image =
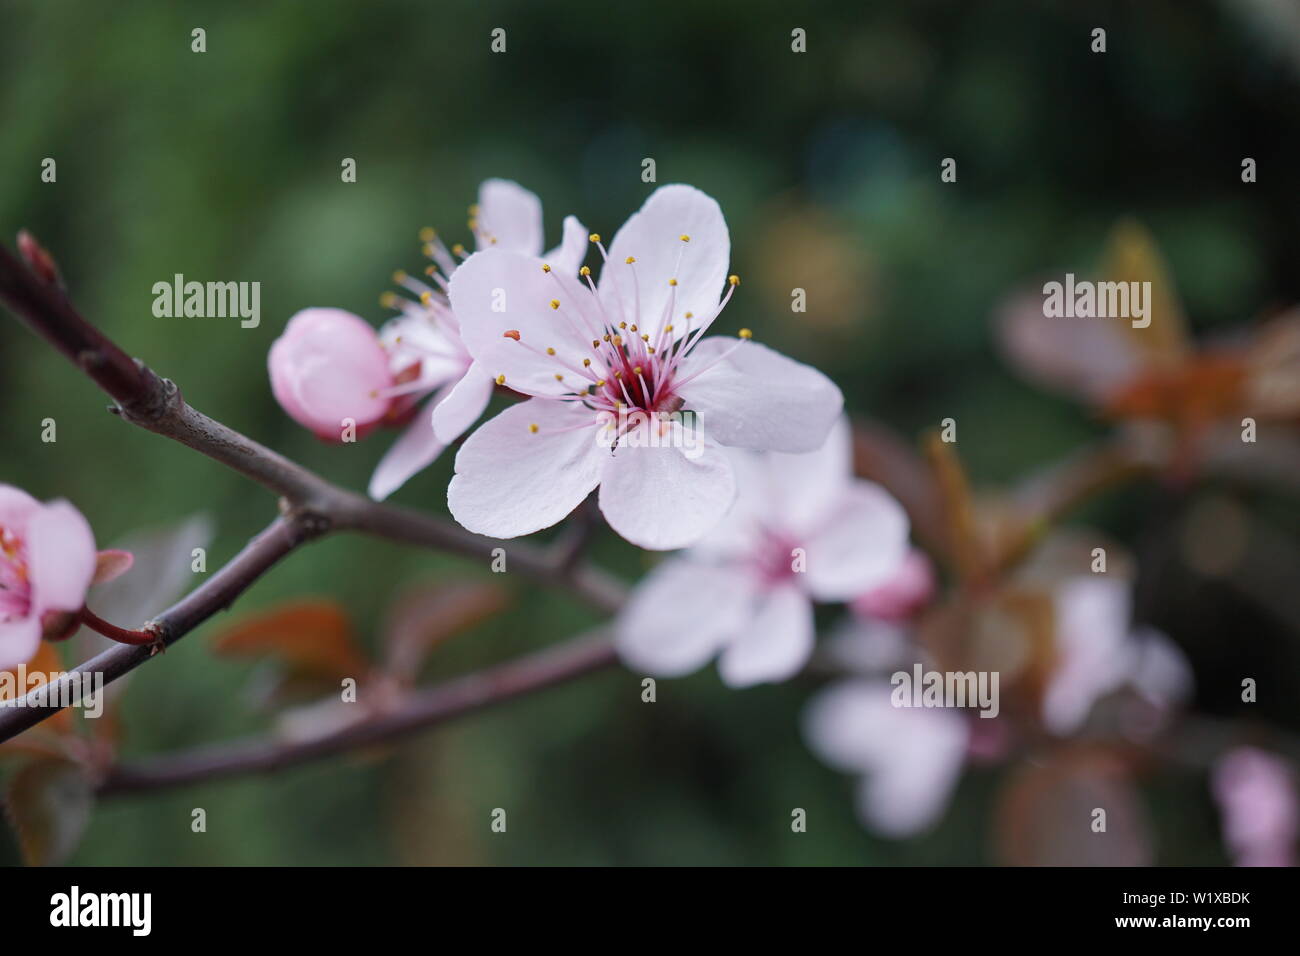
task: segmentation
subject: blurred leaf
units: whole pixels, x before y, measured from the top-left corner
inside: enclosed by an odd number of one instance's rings
[[[1115,754],[1099,748],[1075,747],[1054,753],[1045,764],[1026,764],[1003,789],[998,810],[996,840],[1002,860],[1012,866],[1140,866],[1152,863],[1148,820],[1125,764]],[[1094,831],[1096,810],[1105,810],[1105,832]]]
[[[274,657],[286,665],[291,672],[329,679],[348,677],[359,678],[371,668],[356,645],[353,630],[345,611],[338,603],[328,599],[308,599],[292,601],[253,615],[220,633],[214,641],[214,650],[223,656]]]
[[[95,570],[91,585],[103,584],[112,581],[129,571],[134,563],[134,557],[131,552],[117,549],[111,549],[98,552]]]
[[[939,494],[942,519],[944,552],[953,568],[964,581],[969,582],[982,578],[986,564],[986,555],[976,527],[974,507],[966,472],[955,450],[955,444],[943,441],[938,432],[932,432],[925,437],[925,451],[933,470]]]
[[[441,643],[502,611],[508,604],[505,590],[493,582],[461,580],[423,586],[404,593],[390,611],[384,632],[385,654],[384,668],[391,675],[407,682],[414,681],[429,653]]]
[[[1152,235],[1138,221],[1127,219],[1117,224],[1108,238],[1102,257],[1099,280],[1114,282],[1150,282],[1150,298],[1148,302],[1149,326],[1135,329],[1130,322],[1119,322],[1119,327],[1129,333],[1149,364],[1159,367],[1175,366],[1184,361],[1191,349],[1188,338],[1183,310],[1167,266]]]
[[[6,813],[17,834],[24,861],[31,866],[57,865],[63,863],[77,847],[88,823],[94,802],[94,787],[80,765],[61,759],[37,759],[23,766],[10,780],[5,795]]]

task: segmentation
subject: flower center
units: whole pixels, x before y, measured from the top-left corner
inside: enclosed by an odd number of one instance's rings
[[[572,388],[566,395],[534,396],[580,403],[598,413],[624,415],[634,412],[668,414],[684,407],[677,390],[707,369],[700,368],[683,375],[682,363],[728,303],[740,279],[734,275],[728,277],[728,290],[710,316],[698,317],[688,310],[676,318],[677,278],[669,278],[670,293],[661,316],[640,316],[639,280],[635,256],[628,256],[622,264],[628,272],[611,274],[616,291],[635,293],[618,297],[620,302],[635,301],[635,314],[611,314],[600,297],[588,266],[578,272],[587,289],[567,285],[575,280],[560,275],[544,263],[541,269],[557,283],[557,296],[548,303],[581,339],[590,341],[590,348],[573,355],[562,354],[554,347],[525,341],[518,330],[505,330],[503,335],[556,365],[555,380]],[[599,248],[607,271],[619,267],[610,263],[599,235],[593,233],[589,240]],[[741,329],[739,345],[752,336],[748,329]],[[689,235],[680,236],[683,252],[690,240]],[[497,384],[507,384],[501,376]]]
[[[16,533],[0,524],[0,623],[25,617],[30,612],[30,589],[25,542]]]

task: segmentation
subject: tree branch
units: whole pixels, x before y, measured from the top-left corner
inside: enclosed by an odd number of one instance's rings
[[[244,774],[265,773],[397,738],[468,713],[560,684],[613,664],[617,660],[611,640],[601,629],[536,653],[408,695],[396,708],[312,740],[292,741],[258,738],[195,749],[172,755],[112,766],[98,789],[101,795],[118,795],[197,783]]]
[[[489,559],[503,543],[473,534],[430,515],[381,504],[341,488],[187,405],[177,386],[130,357],[75,310],[57,280],[57,269],[48,254],[29,235],[21,234],[19,244],[25,263],[0,245],[0,299],[32,329],[56,347],[116,401],[115,412],[129,422],[184,444],[248,477],[281,496],[282,515],[210,579],[150,624],[162,633],[161,644],[166,647],[230,604],[274,563],[302,543],[334,530],[348,530],[470,557]],[[544,550],[524,544],[510,544],[506,566],[546,585],[564,588],[601,610],[612,611],[620,607],[626,590],[621,583],[597,569],[573,564],[568,549]],[[58,698],[42,687],[14,706],[0,710],[0,743],[58,712],[45,701]],[[76,668],[74,673],[102,672],[107,684],[153,657],[150,647],[125,645],[108,650]]]

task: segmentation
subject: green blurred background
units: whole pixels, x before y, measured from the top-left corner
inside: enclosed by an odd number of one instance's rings
[[[464,213],[484,177],[514,178],[543,197],[550,243],[567,212],[609,235],[654,187],[640,181],[642,158],[655,158],[659,182],[690,182],[719,199],[733,234],[733,269],[746,279],[728,314],[774,346],[823,369],[843,387],[851,410],[911,435],[960,413],[963,454],[978,485],[1014,480],[1103,430],[1076,406],[1027,387],[995,356],[989,318],[996,300],[1028,275],[1091,264],[1115,219],[1133,213],[1153,230],[1171,264],[1196,332],[1230,326],[1300,299],[1297,80],[1300,75],[1300,17],[1287,2],[943,3],[605,2],[4,3],[0,19],[0,233],[28,227],[56,254],[81,311],[181,388],[194,406],[350,487],[362,489],[388,438],[326,447],[288,419],[270,397],[264,356],[288,316],[304,306],[335,305],[381,321],[377,298],[395,268],[420,269],[417,230],[431,224],[449,241],[468,241]],[[104,802],[72,862],[85,864],[674,863],[968,864],[994,861],[992,824],[1002,771],[969,772],[941,825],[920,839],[895,843],[868,835],[854,818],[850,782],[807,753],[797,727],[808,684],[727,692],[710,668],[685,681],[661,681],[657,705],[642,705],[638,677],[616,669],[423,735],[383,760],[331,760],[274,775]],[[203,511],[216,521],[213,568],[274,515],[273,500],[209,460],[105,415],[102,394],[8,317],[0,323],[0,478],[42,498],[69,497],[90,519],[102,544]],[[252,665],[212,657],[213,622],[136,675],[126,700],[127,754],[152,754],[257,731],[266,722],[245,703]],[[1138,615],[1167,629],[1203,675],[1232,662],[1287,681],[1255,714],[1295,727],[1296,635],[1241,599],[1171,572],[1144,589]],[[295,555],[240,600],[235,615],[299,595],[331,595],[345,603],[367,638],[399,586],[445,574],[486,576],[486,569],[377,541],[337,537]],[[510,577],[514,609],[439,650],[428,675],[450,674],[556,641],[595,620],[584,608]],[[1204,778],[1194,773],[1159,777],[1147,787],[1159,863],[1218,863],[1225,860]],[[173,277],[261,281],[263,322],[153,317],[151,285]],[[1158,490],[1140,488],[1102,500],[1084,516],[1135,548],[1171,505]],[[396,500],[444,513],[449,456],[405,486]],[[596,554],[629,578],[648,565],[632,548],[603,537]],[[1294,502],[1257,502],[1295,540]],[[1198,708],[1231,716],[1232,695],[1201,692]],[[489,832],[491,808],[508,808],[509,834]],[[790,289],[808,288],[809,312],[791,316]],[[1108,29],[1108,53],[1088,52],[1092,27]],[[1240,183],[1241,157],[1258,159],[1259,182]],[[958,158],[958,184],[940,183],[939,162]],[[790,833],[794,806],[809,811],[809,833]],[[38,181],[45,156],[58,160],[58,184]],[[190,833],[191,808],[207,809],[208,833]],[[358,182],[340,183],[341,158],[357,159]],[[507,29],[507,53],[488,51],[492,28]],[[58,420],[58,443],[39,441],[44,417]],[[807,30],[808,53],[790,52],[792,28]],[[18,860],[9,831],[0,834],[0,861]],[[190,52],[192,28],[207,29],[207,53]]]

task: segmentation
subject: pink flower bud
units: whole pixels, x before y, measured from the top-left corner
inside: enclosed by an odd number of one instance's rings
[[[82,607],[96,567],[96,552],[92,530],[84,517],[71,505],[63,500],[42,504],[14,486],[0,484],[0,670],[8,670],[27,662],[35,654],[46,628],[66,619],[61,612],[76,613]]]
[[[859,616],[894,622],[900,622],[909,619],[925,606],[934,597],[936,582],[933,567],[924,552],[913,547],[897,569],[887,580],[866,592],[853,601],[852,608]]]
[[[354,423],[356,437],[361,437],[380,423],[390,410],[391,398],[387,396],[394,383],[388,356],[370,324],[346,311],[329,308],[311,308],[300,311],[290,319],[283,334],[272,345],[267,360],[273,392],[281,407],[293,418],[325,441],[342,442],[348,420]]]

